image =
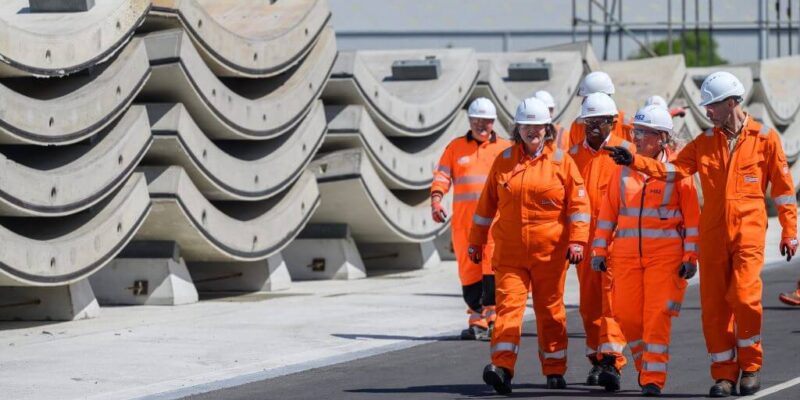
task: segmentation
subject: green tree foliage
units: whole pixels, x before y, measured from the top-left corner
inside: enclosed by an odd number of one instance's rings
[[[686,50],[682,50],[682,42],[680,34],[673,35],[672,54],[678,54],[683,53],[687,67],[711,66],[729,63],[717,53],[718,45],[716,41],[711,38],[708,32],[700,32],[699,36],[693,31],[689,31],[685,33]],[[669,55],[667,39],[651,43],[650,47],[658,56]],[[651,56],[643,49],[638,49],[640,50],[629,58],[635,59],[647,58]],[[709,47],[712,51],[712,59],[709,63]]]

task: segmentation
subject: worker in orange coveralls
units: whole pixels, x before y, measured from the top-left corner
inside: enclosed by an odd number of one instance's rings
[[[671,318],[678,315],[688,280],[696,273],[700,210],[695,186],[691,175],[676,182],[657,180],[623,167],[617,167],[609,185],[608,194],[603,200],[592,245],[591,267],[598,272],[613,269],[612,301],[614,318],[603,320],[601,331],[599,351],[602,355],[602,372],[598,378],[607,391],[620,390],[620,372],[626,361],[622,354],[626,342],[630,346],[644,396],[658,396],[665,385],[669,358]],[[671,160],[669,143],[673,128],[672,117],[667,109],[657,105],[650,105],[639,110],[634,119],[634,132],[637,154],[664,162]]]
[[[569,131],[565,129],[558,123],[553,122],[553,125],[556,133],[554,141],[556,146],[564,151],[568,148],[567,144],[569,139]],[[544,90],[539,90],[534,93],[534,97],[542,101],[549,108],[550,116],[554,120],[556,112],[556,105],[555,100],[550,93]]]
[[[586,134],[585,139],[580,143],[572,145],[568,152],[569,156],[573,159],[584,180],[591,205],[591,218],[590,234],[594,232],[597,218],[600,212],[600,207],[608,189],[611,178],[617,167],[602,149],[603,146],[622,146],[633,148],[631,143],[612,134],[620,124],[618,117],[619,113],[615,103],[611,97],[601,92],[596,92],[587,96],[582,104],[580,117],[584,122]],[[576,266],[580,290],[579,309],[586,335],[585,342],[585,354],[592,366],[586,379],[587,385],[598,385],[601,368],[597,354],[600,335],[601,322],[603,318],[611,318],[611,309],[610,291],[605,288],[611,287],[611,274],[597,274],[592,270],[589,257]]]
[[[467,254],[468,242],[467,238],[472,222],[472,218],[485,182],[487,173],[497,155],[511,145],[510,141],[498,137],[492,128],[496,118],[496,108],[489,99],[479,97],[469,105],[468,114],[471,130],[464,135],[455,139],[448,145],[435,168],[431,192],[432,219],[437,222],[442,223],[446,222],[446,212],[441,203],[442,198],[452,185],[454,191],[453,204],[453,214],[451,222],[452,242],[458,265],[463,297],[468,307],[468,327],[460,334],[463,340],[489,340],[495,317],[495,283],[490,261],[494,244],[491,239],[484,250],[486,254],[485,261],[478,265],[472,263]]]
[[[707,77],[701,87],[702,103],[715,127],[699,135],[682,150],[672,162],[664,162],[633,154],[621,147],[608,147],[611,157],[618,163],[657,179],[675,180],[699,173],[704,196],[704,207],[701,215],[699,252],[701,301],[703,330],[711,362],[711,375],[715,382],[709,390],[709,397],[726,397],[736,392],[737,380],[739,394],[750,395],[761,389],[759,373],[763,363],[762,338],[762,283],[760,275],[764,259],[764,246],[767,224],[765,197],[767,185],[771,183],[771,195],[778,211],[782,234],[779,249],[789,260],[797,251],[797,211],[795,190],[778,132],[754,120],[741,107],[745,90],[740,81],[729,72],[716,72]]]
[[[522,320],[532,282],[533,306],[536,317],[540,360],[548,388],[559,389],[565,388],[567,336],[566,331],[566,313],[563,297],[568,262],[575,263],[582,261],[589,234],[590,207],[583,181],[572,159],[553,144],[555,133],[546,104],[535,98],[527,98],[519,105],[515,114],[514,145],[503,152],[493,164],[474,216],[469,238],[469,252],[475,262],[480,262],[490,229],[496,243],[492,263],[496,275],[497,319],[491,342],[491,363],[484,368],[483,379],[500,394],[511,393],[511,384],[520,341]]]
[[[582,102],[591,94],[596,93],[604,93],[612,97],[615,92],[615,87],[610,77],[607,73],[600,71],[596,71],[586,75],[580,84],[578,92],[579,96],[583,97]],[[569,132],[569,140],[562,143],[562,150],[566,151],[574,145],[583,143],[586,136],[585,125],[582,118],[579,117],[571,124]],[[631,121],[625,117],[624,113],[621,109],[618,114],[618,122],[612,131],[612,135],[626,140],[632,143],[632,128]]]

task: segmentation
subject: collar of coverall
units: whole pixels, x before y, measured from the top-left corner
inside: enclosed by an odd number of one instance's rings
[[[466,134],[465,133],[465,137],[468,142],[475,141],[477,141],[472,137],[471,130],[468,130]],[[489,142],[493,143],[496,142],[496,133],[493,129],[490,134]]]

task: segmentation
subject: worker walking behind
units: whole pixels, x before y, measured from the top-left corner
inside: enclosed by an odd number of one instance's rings
[[[556,108],[556,103],[554,97],[547,91],[543,90],[539,90],[534,93],[534,97],[540,100],[548,107],[551,119],[555,120]],[[569,131],[565,129],[558,123],[552,123],[556,132],[554,141],[556,146],[564,151],[568,149]]]
[[[604,146],[622,146],[633,148],[631,143],[611,133],[620,125],[618,109],[612,98],[604,93],[598,92],[588,95],[582,104],[580,117],[585,127],[585,139],[580,143],[572,145],[568,152],[569,156],[573,159],[584,181],[590,201],[591,209],[590,244],[592,239],[591,235],[595,230],[602,200],[606,196],[611,178],[617,167],[602,148]],[[611,286],[611,274],[596,274],[591,267],[591,261],[588,257],[576,267],[580,290],[579,310],[582,318],[585,334],[585,354],[592,366],[586,379],[587,385],[597,385],[601,369],[597,353],[600,336],[601,321],[604,317],[611,318],[610,292],[605,289]]]
[[[602,371],[599,381],[609,392],[620,389],[620,372],[625,363],[622,351],[627,342],[633,356],[643,396],[659,396],[666,382],[670,343],[671,318],[678,315],[687,283],[697,270],[698,225],[700,212],[696,188],[691,176],[675,181],[656,180],[626,167],[615,167],[608,189],[608,194],[603,199],[592,246],[591,264],[594,271],[605,274],[608,268],[613,270],[613,284],[611,288],[613,318],[603,318],[599,350],[602,354]],[[638,155],[666,162],[671,159],[668,146],[673,127],[672,118],[668,110],[656,104],[639,109],[634,119],[634,134]]]
[[[469,105],[468,112],[470,131],[449,143],[434,170],[434,177],[431,189],[431,201],[432,217],[436,222],[445,223],[447,214],[441,203],[442,198],[449,190],[452,184],[454,190],[453,205],[453,214],[451,222],[452,243],[458,266],[463,297],[468,307],[468,327],[461,333],[461,338],[467,340],[487,340],[491,337],[490,331],[495,319],[494,277],[489,260],[492,254],[493,243],[490,239],[485,249],[487,260],[479,265],[472,264],[467,254],[468,235],[472,220],[488,171],[497,155],[511,145],[510,141],[498,137],[493,128],[496,117],[496,110],[491,101],[485,98],[478,98]]]
[[[474,216],[469,238],[469,251],[474,262],[482,262],[490,228],[495,240],[495,247],[492,261],[497,281],[497,319],[491,342],[491,362],[484,370],[483,379],[500,394],[511,393],[511,383],[520,342],[522,323],[529,291],[532,287],[534,313],[536,317],[540,361],[550,389],[565,389],[567,336],[566,331],[566,313],[563,297],[568,262],[578,263],[582,260],[589,233],[589,199],[581,177],[572,159],[554,145],[555,132],[546,105],[536,98],[527,98],[516,109],[513,132],[515,144],[504,151],[493,164]]]
[[[763,266],[767,219],[765,196],[767,185],[771,183],[771,194],[778,211],[782,234],[779,249],[788,259],[795,254],[797,247],[797,208],[793,183],[778,132],[756,121],[743,111],[741,104],[745,91],[740,81],[729,72],[716,72],[707,77],[701,87],[702,103],[715,127],[699,135],[682,150],[672,162],[665,162],[634,154],[621,147],[608,148],[614,161],[657,179],[672,181],[679,180],[698,172],[704,196],[704,208],[701,214],[699,252],[701,301],[703,330],[711,362],[711,375],[715,382],[708,393],[712,397],[725,397],[735,392],[737,380],[740,395],[755,394],[760,388],[759,372],[762,366],[762,284],[760,273]]]
[[[609,96],[613,96],[615,92],[615,87],[610,77],[607,73],[600,71],[588,73],[581,82],[578,91],[578,95],[583,97],[582,102],[585,102],[588,96],[594,93],[603,93]],[[570,125],[568,141],[558,142],[563,146],[562,149],[566,151],[574,145],[583,143],[586,136],[586,128],[582,118],[579,117]],[[632,128],[631,121],[627,119],[622,111],[618,111],[618,122],[612,131],[612,135],[632,142]]]

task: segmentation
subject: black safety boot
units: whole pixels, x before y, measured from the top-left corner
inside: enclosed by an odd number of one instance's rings
[[[497,393],[503,395],[507,395],[512,392],[511,383],[512,376],[505,368],[497,367],[493,364],[489,364],[484,368],[483,375],[483,379],[486,384],[492,386]]]
[[[598,377],[598,381],[599,385],[604,387],[607,392],[614,392],[619,390],[621,377],[620,371],[615,367],[616,356],[605,354],[600,364],[601,367],[601,371]]]
[[[554,375],[547,375],[546,385],[548,389],[566,389],[566,382],[563,375],[552,374]]]
[[[594,357],[589,357],[591,362],[592,362],[592,366],[587,377],[586,381],[586,385],[595,386],[599,385],[599,376],[602,371],[599,361]]]
[[[661,395],[661,390],[657,385],[650,383],[643,386],[642,387],[641,392],[643,396],[648,397],[656,397]]]
[[[739,394],[743,396],[750,395],[757,393],[760,389],[761,384],[760,380],[759,371],[749,372],[743,371],[739,383]]]
[[[709,393],[709,397],[716,398],[726,397],[730,396],[735,393],[735,383],[728,380],[720,379],[710,388]]]
[[[473,325],[462,331],[460,336],[461,340],[488,340],[491,338],[488,334],[488,330],[476,325]]]

